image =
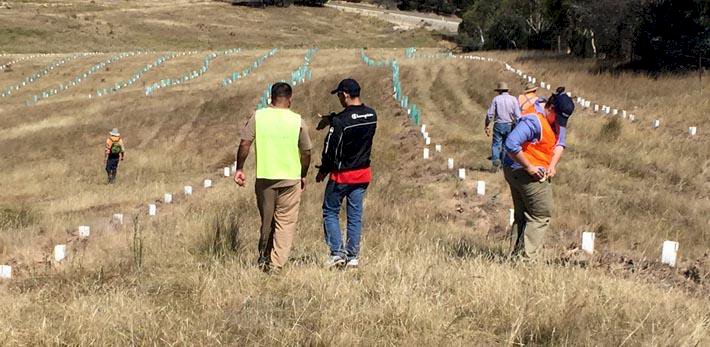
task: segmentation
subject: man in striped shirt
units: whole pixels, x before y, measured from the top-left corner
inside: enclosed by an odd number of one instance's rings
[[[501,166],[501,162],[503,155],[503,144],[514,126],[515,123],[521,114],[520,107],[516,98],[508,93],[509,88],[506,82],[499,82],[495,91],[499,93],[492,101],[488,110],[485,121],[485,132],[488,137],[493,136],[492,143],[491,157],[492,165],[491,172],[497,172]],[[490,124],[494,122],[492,134]]]

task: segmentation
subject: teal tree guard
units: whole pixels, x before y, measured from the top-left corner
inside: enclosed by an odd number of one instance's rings
[[[421,123],[421,114],[419,108],[414,104],[409,105],[409,97],[404,95],[402,89],[400,77],[400,68],[398,63],[395,59],[390,59],[379,61],[374,60],[366,55],[365,50],[361,48],[361,58],[369,67],[390,67],[392,71],[392,80],[394,97],[403,109],[405,109],[411,121],[418,125]],[[405,50],[405,55],[413,55],[417,52],[415,48]]]
[[[251,64],[247,67],[241,71],[237,71],[233,72],[222,80],[222,86],[227,86],[235,82],[240,79],[245,78],[248,76],[269,58],[273,56],[278,52],[278,48],[274,48],[266,53],[260,56]]]
[[[289,81],[282,80],[281,82],[289,82],[294,87],[307,81],[312,79],[312,72],[310,68],[310,64],[314,56],[318,52],[318,48],[309,48],[304,57],[304,62],[296,69],[291,73],[291,80]],[[264,91],[261,96],[256,108],[261,109],[268,107],[271,98],[270,91],[273,84],[269,84]]]

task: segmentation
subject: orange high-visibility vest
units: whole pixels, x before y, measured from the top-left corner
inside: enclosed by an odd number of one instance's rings
[[[518,99],[522,115],[528,114],[532,114],[536,113],[534,103],[538,98],[536,93],[528,93],[519,96]]]
[[[110,154],[112,146],[114,143],[118,143],[121,147],[122,149],[126,149],[120,136],[109,136],[111,137],[107,138],[105,148],[105,152],[106,154]]]
[[[535,114],[541,125],[541,137],[539,141],[535,142],[528,142],[522,146],[522,151],[527,160],[533,165],[547,168],[552,160],[554,149],[558,140],[558,136],[554,131],[552,127],[544,116],[539,113]]]

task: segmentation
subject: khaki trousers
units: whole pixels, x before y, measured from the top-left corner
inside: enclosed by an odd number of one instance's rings
[[[511,232],[511,255],[537,258],[542,248],[546,232],[549,226],[553,204],[552,186],[549,180],[542,182],[536,181],[522,169],[514,170],[508,167],[504,167],[505,178],[510,187],[515,211],[514,216],[514,222]]]
[[[260,259],[269,263],[276,268],[283,268],[289,256],[297,223],[301,192],[300,184],[283,187],[274,186],[272,182],[257,180],[256,185],[256,193],[257,203],[261,219],[260,237],[258,246]]]

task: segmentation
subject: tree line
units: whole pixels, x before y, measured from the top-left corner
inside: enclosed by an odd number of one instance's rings
[[[695,68],[700,64],[708,66],[710,58],[710,0],[398,0],[373,0],[373,2],[386,6],[396,6],[400,9],[433,12],[445,15],[457,15],[462,18],[457,39],[459,46],[465,51],[497,49],[547,49],[558,50],[577,56],[602,58],[630,68],[652,71],[674,70]]]

